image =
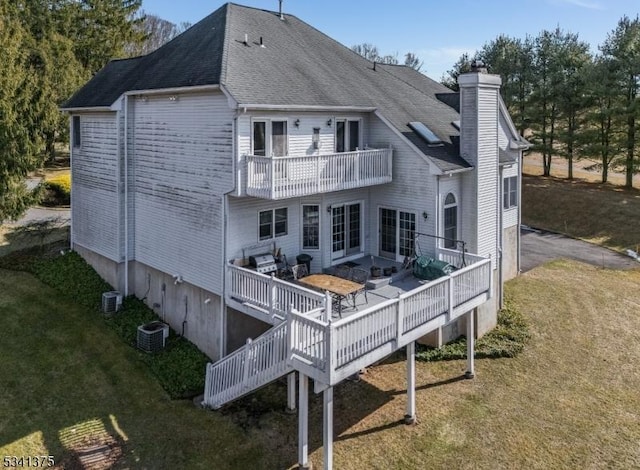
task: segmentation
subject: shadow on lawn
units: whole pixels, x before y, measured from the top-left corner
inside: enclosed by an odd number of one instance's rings
[[[279,456],[279,465],[288,469],[297,462],[298,442],[298,420],[297,413],[290,414],[286,412],[287,394],[286,379],[283,378],[254,393],[223,407],[220,412],[244,430],[249,437],[259,440]],[[368,382],[365,378],[358,380],[346,380],[334,387],[334,442],[345,441],[380,432],[405,425],[404,420],[405,405],[402,396],[406,396],[406,388],[398,388],[383,390]],[[313,394],[313,383],[311,380],[309,400],[309,454],[323,447],[323,394]],[[398,399],[402,400],[397,415],[383,424],[362,429],[362,423],[368,417],[393,401]],[[418,385],[416,391],[451,385],[466,379],[461,375],[444,380]],[[390,362],[398,362],[403,360],[402,355],[392,355]]]

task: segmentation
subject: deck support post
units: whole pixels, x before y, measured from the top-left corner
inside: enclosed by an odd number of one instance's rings
[[[296,392],[295,388],[296,382],[296,372],[293,372],[287,375],[287,412],[291,413],[295,412],[296,408]]]
[[[415,424],[416,420],[416,402],[415,389],[416,379],[415,372],[416,374],[415,365],[415,342],[413,341],[406,345],[407,364],[407,398],[406,413],[404,417],[404,422],[408,425]]]
[[[323,393],[323,403],[324,407],[323,420],[323,436],[324,458],[324,470],[333,470],[333,387],[328,387]]]
[[[474,322],[475,313],[477,309],[472,309],[467,315],[467,326],[466,330],[467,348],[467,369],[465,373],[465,378],[470,379],[474,378],[475,375],[474,360],[475,333]]]
[[[307,470],[311,468],[308,457],[308,401],[309,387],[308,378],[305,374],[301,373],[299,375],[299,399],[298,428],[298,438],[299,442],[298,449],[299,469]]]

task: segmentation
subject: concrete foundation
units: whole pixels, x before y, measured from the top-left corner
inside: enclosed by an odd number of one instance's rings
[[[227,307],[227,336],[226,353],[228,354],[243,346],[248,338],[254,339],[272,327],[272,325],[261,321],[257,319],[231,308]]]
[[[223,333],[224,332],[220,296],[185,282],[175,284],[173,276],[162,272],[138,262],[132,260],[129,264],[129,294],[141,299],[165,322],[179,335],[183,336],[193,343],[204,353],[214,361],[221,357]],[[118,263],[76,244],[73,249],[84,258],[105,281],[121,292],[125,292],[124,277],[125,263]]]
[[[502,251],[503,258],[502,262],[503,270],[503,275],[504,281],[514,278],[518,275],[518,235],[519,237],[518,225],[506,228],[503,231],[503,253]]]

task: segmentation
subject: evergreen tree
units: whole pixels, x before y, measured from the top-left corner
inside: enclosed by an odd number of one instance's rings
[[[582,132],[582,150],[585,155],[596,158],[600,161],[601,171],[601,181],[605,184],[608,180],[609,168],[624,154],[623,121],[620,117],[624,115],[622,101],[617,88],[617,75],[616,66],[612,58],[598,57],[594,59],[593,65],[586,75],[587,85],[586,89],[588,105]]]
[[[580,138],[580,133],[586,126],[584,125],[585,113],[588,104],[587,93],[587,71],[591,68],[592,60],[588,44],[579,40],[578,35],[569,33],[562,36],[557,52],[556,59],[559,76],[557,85],[558,89],[557,100],[558,116],[560,124],[557,136],[559,145],[557,150],[559,154],[567,159],[568,179],[573,179],[573,164],[578,155],[577,151],[583,142]]]
[[[31,133],[38,123],[37,113],[33,112],[33,98],[37,92],[37,83],[33,73],[28,73],[29,51],[25,46],[28,42],[28,36],[19,19],[19,8],[10,0],[0,0],[0,68],[0,221],[7,219],[16,219],[34,202],[33,197],[24,185],[24,178],[41,163],[42,140],[39,135]]]
[[[625,186],[630,189],[633,185],[633,175],[637,164],[636,149],[636,130],[639,107],[637,102],[640,85],[640,20],[637,16],[633,21],[625,15],[619,22],[615,30],[610,33],[601,47],[601,51],[605,59],[609,60],[612,68],[616,73],[616,89],[623,100],[623,111],[626,121],[626,158],[625,162],[626,178]]]

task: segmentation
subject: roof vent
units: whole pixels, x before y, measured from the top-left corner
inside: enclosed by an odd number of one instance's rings
[[[245,33],[244,38],[243,44],[246,46],[248,46],[248,34]]]
[[[456,121],[452,121],[451,124],[458,130],[460,130],[460,120],[454,120]]]
[[[283,20],[285,19],[283,14],[282,3],[283,5],[283,0],[279,0],[279,15],[281,20]]]
[[[421,122],[410,122],[409,127],[424,140],[427,144],[432,145],[439,145],[443,144],[442,140],[429,128],[425,124]]]

